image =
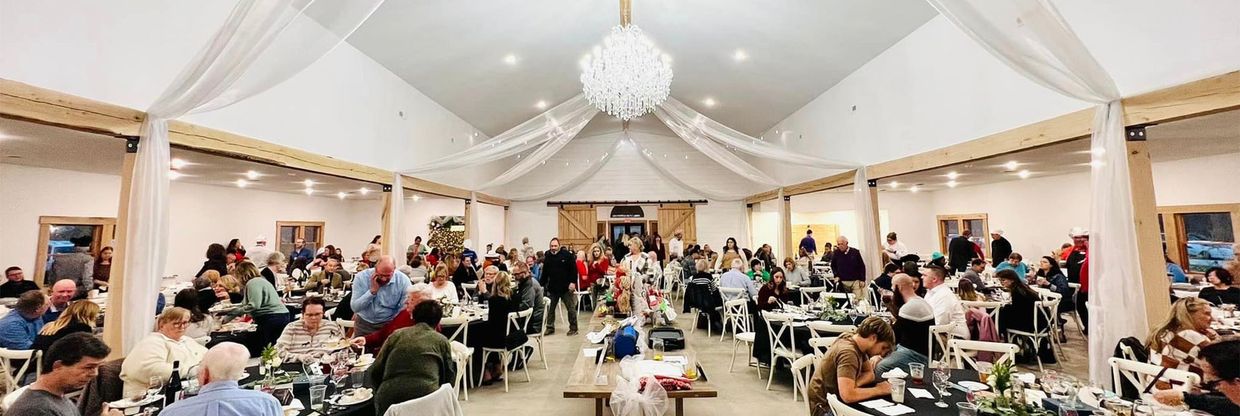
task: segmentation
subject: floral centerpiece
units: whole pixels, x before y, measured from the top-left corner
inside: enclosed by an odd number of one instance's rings
[[[977,403],[979,412],[986,414],[1013,415],[1025,416],[1032,415],[1050,415],[1051,413],[1039,407],[1030,405],[1025,402],[1023,393],[1014,388],[1013,379],[1013,362],[1010,358],[994,363],[986,383],[992,388],[993,394],[978,394]]]
[[[443,316],[455,316],[455,309],[457,305],[456,303],[450,301],[446,295],[441,295],[436,301],[442,306],[443,310]]]
[[[818,315],[818,319],[834,322],[844,321],[847,315],[844,311],[835,307],[834,304],[830,298],[821,294],[819,299],[823,309]]]
[[[279,356],[278,352],[272,344],[268,344],[261,353],[260,358],[260,364],[259,368],[260,374],[273,374],[282,364],[282,360]]]

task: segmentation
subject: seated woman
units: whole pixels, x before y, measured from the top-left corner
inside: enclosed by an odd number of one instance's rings
[[[752,280],[760,280],[763,282],[771,282],[771,275],[769,271],[765,270],[765,262],[761,259],[756,258],[750,261],[750,270],[745,273]]]
[[[1001,263],[995,267],[995,271],[997,272],[1001,270],[1012,270],[1019,276],[1020,280],[1025,281],[1028,274],[1028,267],[1023,262],[1023,257],[1018,253],[1015,252],[1008,256],[1007,261]]]
[[[785,279],[785,272],[779,268],[775,268],[772,276],[772,280],[761,287],[758,294],[758,308],[762,310],[769,311],[780,308],[782,303],[788,303],[791,299],[791,294],[788,289]]]
[[[264,259],[255,259],[256,262],[261,262],[266,265],[261,269],[260,274],[274,286],[284,286],[280,275],[284,274],[286,258],[282,253],[277,252],[273,252]]]
[[[514,299],[512,281],[507,273],[499,273],[495,280],[493,290],[488,302],[488,320],[479,326],[479,333],[473,334],[472,330],[470,339],[477,339],[478,345],[485,348],[506,349],[513,349],[525,343],[529,339],[522,328],[513,327],[509,331],[509,323],[508,314],[519,311],[519,299]],[[505,371],[496,362],[486,364],[483,383],[488,384],[499,379]]]
[[[1050,256],[1043,256],[1039,261],[1039,268],[1036,274],[1037,278],[1036,283],[1039,287],[1047,289],[1062,296],[1057,311],[1061,313],[1075,311],[1075,307],[1072,301],[1074,289],[1069,286],[1068,279],[1061,270],[1056,260]]]
[[[451,303],[457,303],[459,300],[459,295],[461,290],[450,278],[447,265],[442,263],[435,268],[431,284],[432,300],[438,300],[443,299]],[[458,274],[463,269],[467,267],[458,268]]]
[[[235,273],[245,284],[244,299],[239,307],[229,312],[227,316],[231,318],[246,314],[250,314],[257,326],[263,345],[274,344],[290,320],[288,309],[283,304],[280,296],[273,285],[263,278],[255,265],[247,261],[237,264]]]
[[[961,279],[958,284],[958,296],[961,301],[987,301],[986,297],[976,291],[974,283],[972,281],[965,279]]]
[[[806,266],[801,265],[799,262],[794,260],[790,257],[784,259],[783,263],[784,267],[785,280],[788,285],[797,286],[808,286],[811,282],[809,272]]]
[[[238,279],[232,275],[222,275],[214,286],[214,290],[219,301],[227,301],[228,303],[237,304],[243,302],[244,296],[241,292],[241,285]]]
[[[493,291],[494,282],[500,273],[499,267],[494,265],[485,267],[482,278],[477,283],[477,287],[476,288],[479,303],[488,301]],[[527,267],[523,264],[519,263],[514,263],[514,269],[520,267],[522,268]]]
[[[442,318],[442,307],[436,302],[420,302],[412,310],[413,326],[396,331],[383,343],[375,362],[368,371],[367,377],[376,388],[374,398],[376,414],[383,415],[390,406],[434,393],[442,384],[454,383],[458,369],[452,356],[452,348],[446,337],[435,330]]]
[[[196,340],[201,340],[209,338],[217,323],[216,319],[212,316],[204,313],[199,307],[198,292],[192,289],[184,289],[177,293],[174,299],[174,306],[186,309],[191,312],[190,325],[186,328],[185,335]]]
[[[351,280],[350,274],[341,267],[339,259],[331,256],[323,265],[319,271],[313,272],[306,282],[303,288],[307,291],[326,292],[327,288],[335,290],[340,290],[344,289],[344,282]]]
[[[722,320],[719,309],[723,304],[721,295],[710,272],[711,263],[705,259],[698,259],[694,265],[696,271],[687,284],[683,308],[683,312],[689,312],[694,309],[706,314],[708,323],[714,331],[721,328]]]
[[[301,319],[291,322],[286,326],[275,344],[276,349],[281,358],[286,361],[295,361],[306,362],[316,360],[331,351],[331,345],[344,339],[344,330],[333,321],[324,319],[326,305],[322,297],[314,296],[307,296],[302,303],[302,314]],[[355,340],[354,343],[361,343]]]
[[[1240,288],[1232,286],[1234,277],[1229,271],[1223,268],[1215,267],[1211,267],[1205,274],[1206,280],[1211,286],[1200,290],[1198,297],[1215,305],[1231,304],[1232,305],[1240,305]]]
[[[413,282],[424,282],[429,272],[424,258],[420,255],[415,255],[410,260],[409,265],[412,270],[408,275]],[[421,280],[417,279],[421,277]]]
[[[1152,331],[1147,341],[1147,346],[1150,352],[1150,363],[1165,367],[1189,371],[1199,375],[1204,374],[1199,363],[1198,350],[1219,337],[1217,333],[1210,328],[1212,317],[1209,303],[1199,298],[1190,297],[1181,299],[1172,304],[1170,316]]]
[[[1002,287],[1011,293],[1011,301],[1001,308],[1000,314],[999,331],[1003,332],[1008,330],[1033,331],[1036,317],[1038,323],[1037,328],[1046,328],[1047,324],[1043,315],[1034,313],[1035,302],[1041,301],[1041,296],[1033,289],[1028,286],[1015,270],[1008,268],[996,272],[995,277],[999,279]]]
[[[56,320],[43,326],[29,349],[45,351],[56,341],[72,333],[82,332],[93,334],[101,309],[98,304],[87,300],[80,300],[70,304]]]
[[[172,307],[164,311],[157,320],[157,331],[148,335],[138,342],[125,358],[121,368],[120,377],[124,384],[123,397],[140,397],[150,385],[151,377],[156,377],[165,382],[171,375],[174,363],[178,364],[181,377],[189,378],[196,373],[191,369],[199,364],[206,348],[184,334],[189,325],[191,314],[188,310],[178,307]]]

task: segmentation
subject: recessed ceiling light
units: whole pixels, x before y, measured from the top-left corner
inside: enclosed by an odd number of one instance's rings
[[[308,187],[304,189],[304,193],[309,196],[310,194],[311,196],[314,192],[314,189]]]
[[[954,181],[959,175],[959,173],[955,171],[952,171],[948,173],[947,172],[946,177],[949,179]]]
[[[917,186],[913,186],[909,188],[909,191],[913,193],[917,193],[919,191],[919,187]]]
[[[313,180],[309,179],[306,179],[302,181],[303,185],[308,188],[312,187],[315,183]]]
[[[518,59],[516,55],[511,53],[506,55],[503,58],[503,62],[506,64],[511,65],[515,65],[518,61]]]
[[[536,103],[535,107],[541,110],[542,109],[546,109],[548,105],[546,101],[544,100],[540,100]]]
[[[359,193],[364,196],[368,194],[370,191],[371,190],[365,187],[361,187],[360,189],[359,187]]]
[[[715,100],[713,98],[707,97],[702,101],[703,105],[704,105],[708,107],[713,107],[717,104]]]
[[[1018,176],[1022,179],[1025,179],[1031,176],[1032,173],[1028,170],[1022,170],[1018,172]]]
[[[261,175],[259,172],[252,170],[246,172],[246,177],[250,180],[257,180]]]
[[[733,59],[738,62],[746,61],[749,57],[745,51],[741,49],[736,49],[733,54]]]
[[[170,161],[170,166],[174,169],[181,169],[188,165],[188,162],[182,159],[176,158],[175,158]]]
[[[1017,161],[1009,161],[1003,165],[1005,169],[1009,171],[1013,171],[1017,169],[1020,165]]]
[[[171,180],[176,180],[185,175],[179,172],[174,170],[170,170],[168,173],[168,178]]]
[[[415,202],[420,201],[421,197],[420,195],[415,194],[413,197],[413,199]]]
[[[339,199],[345,199],[347,194],[346,193],[342,191],[343,192],[338,192],[337,196],[338,196]]]
[[[950,181],[949,181],[945,184],[950,188],[955,188],[958,184],[956,181],[952,180]]]
[[[240,188],[245,188],[250,183],[245,179],[238,179],[235,181],[235,185]]]
[[[893,181],[888,185],[893,189],[898,189],[899,185],[899,182],[897,181]]]

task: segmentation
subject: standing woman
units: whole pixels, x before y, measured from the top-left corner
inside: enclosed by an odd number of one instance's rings
[[[368,266],[373,267],[378,261],[382,253],[381,235],[376,235],[368,245],[362,256],[364,261],[366,262]]]
[[[247,259],[246,254],[246,250],[238,238],[233,238],[228,244],[226,248],[226,254],[230,254],[234,256],[235,259],[234,262],[240,262]],[[264,259],[259,259],[260,262]]]
[[[227,256],[225,247],[217,243],[213,243],[209,245],[205,254],[206,260],[201,268],[195,275],[195,277],[201,277],[208,270],[216,270],[221,276],[229,274],[227,262]]]
[[[249,261],[238,263],[235,269],[235,274],[244,286],[244,297],[241,306],[227,313],[229,318],[249,313],[258,327],[258,332],[262,340],[262,345],[275,344],[290,320],[289,312],[282,302],[280,296],[273,285],[262,277],[256,266]]]
[[[265,266],[260,273],[270,283],[274,286],[281,284],[279,277],[282,273],[278,272],[284,270],[285,270],[285,257],[282,253],[274,252],[269,255],[267,259],[258,259],[261,261],[265,262]],[[298,268],[294,266],[294,270],[298,270]]]
[[[106,291],[109,283],[110,275],[110,270],[114,251],[112,247],[103,247],[100,251],[95,260],[92,275],[95,287]]]
[[[604,245],[600,243],[592,245],[586,258],[587,266],[587,278],[585,284],[589,285],[591,293],[591,298],[596,302],[600,299],[606,289],[605,285],[597,284],[603,281],[611,266],[609,257],[605,255]]]
[[[661,236],[657,233],[653,236],[650,248],[648,249],[656,254],[659,267],[664,265],[667,258],[667,249]]]

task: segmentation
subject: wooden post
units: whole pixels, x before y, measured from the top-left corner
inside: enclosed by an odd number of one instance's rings
[[[465,239],[469,240],[477,245],[479,242],[474,241],[473,222],[471,218],[471,209],[473,209],[472,204],[470,199],[466,199],[465,202],[464,216],[465,226],[465,233],[466,231]],[[469,248],[474,249],[476,249],[472,247]]]
[[[742,242],[747,246],[752,246],[754,238],[753,235],[753,226],[752,217],[754,208],[754,204],[750,203],[746,203],[746,215],[745,219],[746,229],[746,240],[748,241]]]
[[[1136,126],[1127,129],[1127,147],[1133,209],[1133,217],[1132,222],[1137,240],[1141,277],[1145,294],[1146,316],[1151,329],[1158,324],[1161,317],[1168,316],[1170,311],[1169,288],[1170,284],[1166,274],[1157,215],[1157,209],[1152,176],[1151,162],[1144,127]]]
[[[796,257],[794,252],[796,244],[792,242],[792,228],[791,219],[790,196],[785,195],[782,188],[777,192],[781,201],[780,210],[780,240],[783,247],[779,247],[780,251],[784,254],[782,255]]]
[[[115,242],[111,276],[108,287],[107,313],[104,324],[103,341],[113,349],[109,358],[121,358],[127,352],[122,350],[122,327],[126,306],[123,300],[126,281],[128,277],[125,273],[126,269],[125,254],[128,237],[129,206],[132,190],[132,184],[139,141],[136,136],[128,139],[121,172],[121,183],[115,231]]]
[[[884,265],[881,262],[885,239],[882,237],[879,209],[877,180],[871,179],[867,181],[868,194],[871,201],[871,212],[861,214],[863,215],[871,215],[874,226],[873,234],[865,237],[871,241],[868,248],[873,255],[869,256],[869,260],[879,260],[879,262],[873,262],[874,266],[869,267],[866,275],[867,279],[880,273]]]
[[[391,231],[392,219],[392,189],[391,185],[383,185],[383,190],[384,194],[383,201],[383,209],[381,215],[381,243],[385,246],[389,246],[396,243],[392,239]],[[384,254],[390,253],[392,250],[384,250]],[[397,264],[402,264],[401,260],[397,259]]]

